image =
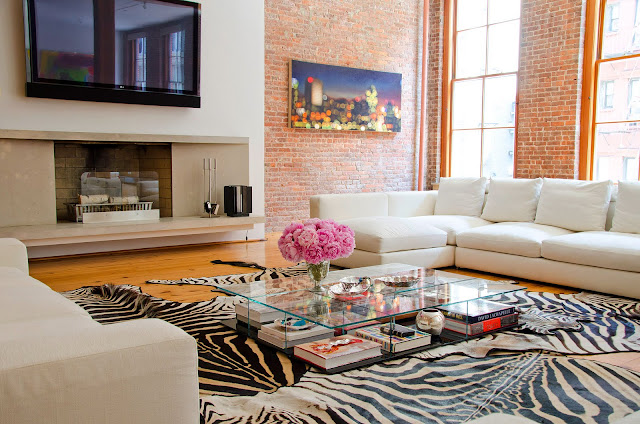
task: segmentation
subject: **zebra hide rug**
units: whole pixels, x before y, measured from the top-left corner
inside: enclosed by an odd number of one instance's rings
[[[142,292],[138,286],[83,287],[63,294],[83,307],[98,321],[105,324],[145,317],[161,318],[178,326],[194,337],[198,343],[202,422],[325,422],[329,423],[378,422],[458,422],[495,412],[525,416],[540,422],[606,422],[640,409],[640,375],[631,371],[593,361],[571,358],[561,355],[640,351],[638,304],[630,300],[588,293],[565,295],[526,292],[499,296],[496,300],[516,304],[525,315],[540,316],[539,311],[555,314],[566,323],[566,329],[544,328],[545,323],[533,323],[537,331],[546,329],[551,334],[538,334],[528,330],[502,332],[458,344],[444,346],[409,357],[335,375],[325,375],[249,339],[222,325],[219,321],[234,317],[235,297],[218,296],[207,302],[182,303],[156,298]],[[307,273],[305,268],[295,267],[263,270],[258,273],[175,281],[180,284],[228,284]]]

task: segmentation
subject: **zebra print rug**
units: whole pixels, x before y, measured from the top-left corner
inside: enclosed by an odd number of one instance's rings
[[[285,387],[272,394],[261,393],[253,397],[224,398],[217,395],[201,398],[201,422],[208,423],[387,423],[459,423],[497,412],[524,417],[540,423],[608,423],[640,410],[640,374],[613,366],[590,361],[537,352],[495,354],[478,360],[456,355],[427,363],[416,358],[406,358],[334,375],[322,374],[310,371],[293,387]]]
[[[98,321],[105,324],[145,317],[162,318],[182,328],[194,337],[198,342],[202,422],[317,422],[338,423],[369,422],[458,422],[495,412],[505,412],[547,422],[604,422],[640,409],[640,381],[637,373],[591,361],[567,358],[554,352],[577,354],[640,351],[640,318],[638,304],[629,300],[596,294],[560,295],[527,292],[505,295],[495,300],[517,304],[523,312],[541,310],[572,318],[586,319],[580,331],[558,330],[547,335],[535,334],[528,330],[503,332],[423,352],[414,356],[336,375],[319,374],[305,365],[236,333],[219,322],[233,316],[236,298],[219,296],[207,302],[182,303],[156,298],[144,293],[138,286],[105,286],[80,288],[63,294],[83,307]],[[251,274],[196,279],[205,285],[225,283],[229,284],[306,273],[306,268],[270,269]],[[506,354],[504,350],[528,351]],[[200,284],[178,280],[177,284]]]
[[[184,278],[177,280],[149,280],[145,283],[152,284],[177,285],[198,285],[211,286],[237,284],[268,279],[273,279],[297,276],[307,274],[307,270],[306,263],[302,262],[290,267],[286,267],[266,268],[254,273],[240,274],[236,274],[224,276],[205,277],[193,278]]]

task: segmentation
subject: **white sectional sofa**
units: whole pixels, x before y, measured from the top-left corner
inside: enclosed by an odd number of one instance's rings
[[[107,325],[102,325],[92,319],[86,311],[29,275],[26,247],[16,239],[0,239],[0,422],[4,424],[49,423],[63,424],[74,423],[199,423],[197,352],[195,340],[182,330],[162,320],[145,319]]]
[[[341,194],[315,195],[310,202],[311,217],[330,218],[350,226],[356,232],[356,249],[350,257],[331,261],[336,265],[350,268],[397,262],[433,268],[454,266],[636,298],[640,298],[640,183],[620,182],[619,189],[612,183],[549,179],[496,179],[489,183],[483,179],[443,178],[438,191]]]

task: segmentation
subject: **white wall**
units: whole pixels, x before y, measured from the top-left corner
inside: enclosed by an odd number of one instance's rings
[[[81,132],[166,134],[249,137],[249,182],[253,187],[253,213],[264,215],[264,3],[257,1],[202,1],[202,20],[201,87],[202,107],[198,109],[30,98],[25,97],[25,58],[22,2],[17,0],[0,0],[0,111],[0,130],[77,131]]]

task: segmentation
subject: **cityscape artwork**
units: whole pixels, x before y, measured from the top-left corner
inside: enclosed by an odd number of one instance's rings
[[[382,72],[292,60],[290,66],[291,77],[289,122],[292,128],[368,131],[383,132],[401,132],[401,92],[402,74]]]

